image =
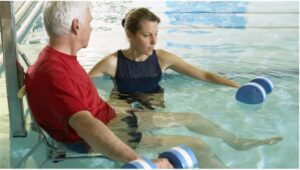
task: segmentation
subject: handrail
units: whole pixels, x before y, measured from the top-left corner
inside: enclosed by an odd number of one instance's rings
[[[15,7],[15,15],[17,28],[19,24],[20,25],[22,20],[25,19],[26,15],[28,15],[29,10],[30,11],[29,9],[33,7],[31,6],[34,6],[35,2],[33,1],[25,1],[27,2],[23,2],[23,4],[18,8],[20,9],[16,9]],[[14,5],[16,8],[16,4]],[[16,3],[18,2],[14,2]]]
[[[21,68],[16,64],[18,61],[16,35],[16,30],[14,11],[13,6],[13,2],[0,2],[0,8],[1,12],[0,19],[2,35],[3,58],[5,66],[6,85],[7,97],[9,109],[10,131],[12,137],[26,137],[27,133],[25,125],[23,107],[22,101],[16,98],[21,82],[19,77],[24,75],[20,74]]]
[[[18,63],[18,58],[19,52],[27,65],[30,65],[30,63],[24,54],[18,48],[18,42],[21,42],[25,35],[30,30],[29,28],[40,13],[42,9],[43,2],[26,3],[19,5],[30,9],[25,10],[18,9],[25,16],[18,15],[18,20],[20,24],[20,28],[16,31],[16,16],[14,8],[15,7],[14,2],[0,2],[0,7],[1,31],[2,43],[4,57],[3,58],[5,65],[6,84],[7,88],[7,94],[9,109],[10,125],[12,137],[26,137],[27,133],[25,125],[23,106],[22,100],[16,98],[19,89],[22,84],[23,74],[21,74],[21,68],[14,63]],[[26,14],[23,12],[26,11]]]
[[[17,9],[16,9],[15,14],[17,33],[17,41],[20,42],[21,42],[27,32],[28,28],[29,27],[34,23],[33,20],[35,20],[37,15],[41,12],[43,4],[43,2],[25,1],[27,2],[23,2],[24,3]],[[2,52],[2,51],[1,47],[0,49],[0,56]],[[1,41],[0,41],[0,47],[2,45]],[[22,2],[17,2],[20,3],[22,3]],[[0,32],[0,35],[2,34]],[[0,39],[1,40],[1,36],[0,37]]]
[[[18,27],[17,34],[17,41],[21,43],[24,38],[26,34],[29,30],[28,27],[29,27],[35,22],[33,22],[37,17],[37,15],[41,12],[43,4],[43,2],[37,2],[33,8],[30,12],[28,16],[26,16],[26,18],[19,28]]]

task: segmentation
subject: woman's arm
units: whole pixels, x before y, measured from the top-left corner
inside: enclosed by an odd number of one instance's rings
[[[116,72],[117,63],[117,59],[116,52],[105,57],[101,60],[95,65],[92,68],[88,73],[91,78],[96,77],[100,77],[104,75],[109,75],[110,77],[114,77]]]
[[[195,79],[207,81],[215,83],[229,86],[237,88],[241,87],[240,86],[239,84],[214,73],[209,72],[198,68],[192,65],[187,63],[180,58],[173,54],[163,50],[157,50],[157,52],[160,63],[162,70],[165,70],[169,68],[179,73],[195,78]]]

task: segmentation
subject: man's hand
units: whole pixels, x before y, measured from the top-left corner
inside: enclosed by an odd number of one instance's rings
[[[163,158],[159,158],[157,159],[153,159],[152,161],[154,162],[158,169],[172,169],[174,168],[172,164],[167,160],[169,159]]]

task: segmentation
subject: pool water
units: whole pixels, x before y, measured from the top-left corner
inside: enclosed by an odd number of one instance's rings
[[[268,77],[274,83],[275,88],[262,104],[252,106],[239,103],[234,99],[236,89],[204,82],[187,77],[168,70],[164,75],[160,84],[165,90],[164,96],[165,108],[157,108],[157,111],[174,112],[189,112],[202,115],[225,129],[233,132],[244,137],[261,139],[273,136],[282,136],[283,140],[278,144],[270,146],[263,146],[244,151],[237,151],[218,139],[194,133],[183,127],[159,129],[151,132],[156,135],[187,135],[203,139],[226,165],[231,168],[299,168],[299,57],[299,2],[295,1],[283,2],[279,1],[271,2],[222,1],[216,2],[194,1],[106,1],[102,2],[94,2],[93,16],[94,20],[92,24],[94,28],[90,40],[89,47],[80,51],[77,57],[87,72],[94,64],[106,55],[120,49],[127,48],[128,44],[121,23],[121,19],[130,8],[142,6],[148,7],[162,19],[159,29],[157,48],[161,48],[171,52],[197,67],[217,73],[242,84],[246,83],[258,76]],[[47,42],[47,36],[42,26],[42,21],[38,20],[25,42],[21,46],[24,52],[34,61],[39,52]],[[9,133],[8,116],[7,112],[0,119],[1,129],[5,129],[1,134],[1,139],[8,148],[1,148],[1,152],[9,154],[26,152],[26,148],[21,145],[10,145],[11,142],[7,138]],[[56,164],[48,164],[44,167],[56,168],[73,167],[114,167],[115,165],[108,161],[101,164],[95,160],[81,160],[77,162],[70,162],[66,161]],[[107,77],[93,79],[102,98],[108,100],[113,85],[111,80]],[[1,88],[1,109],[7,110],[4,73],[0,72]],[[10,159],[1,154],[1,167],[11,167],[3,162]],[[27,167],[34,167],[36,164],[29,162]],[[152,157],[157,153],[144,153]]]

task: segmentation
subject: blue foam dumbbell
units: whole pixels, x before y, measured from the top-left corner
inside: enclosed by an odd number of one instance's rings
[[[164,152],[159,155],[159,158],[167,158],[174,168],[181,169],[185,169],[196,168],[198,167],[198,163],[197,159],[195,155],[191,149],[185,145],[180,145],[176,147],[174,147]]]
[[[236,94],[236,99],[241,102],[248,104],[257,104],[261,103],[266,99],[266,95],[270,93],[273,90],[274,86],[272,82],[267,78],[266,77],[258,76],[249,83],[248,83],[244,85],[239,88]]]
[[[274,87],[274,86],[271,80],[267,78],[262,76],[259,76],[257,77],[250,82],[254,82],[257,83],[262,86],[267,94],[271,93]]]
[[[192,150],[188,147],[184,145],[180,145],[172,148],[160,154],[159,153],[159,158],[164,158],[168,159],[171,164],[172,164],[174,168],[181,169],[195,168],[198,167],[198,162],[196,157]],[[144,159],[136,160],[132,161],[123,165],[121,168],[130,169],[157,169],[156,165],[150,160],[146,158],[142,158]]]
[[[124,169],[157,169],[156,165],[149,159],[145,158],[142,159],[136,160],[135,160],[125,164],[120,168]]]

